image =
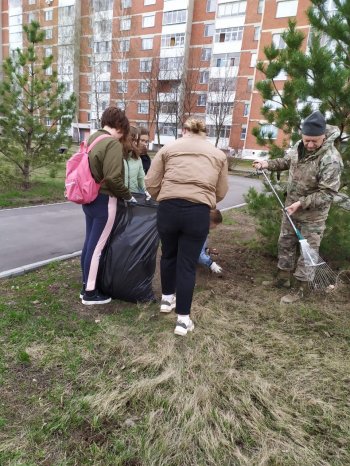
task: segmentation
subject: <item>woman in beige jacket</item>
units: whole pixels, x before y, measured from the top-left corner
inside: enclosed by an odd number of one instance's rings
[[[209,210],[216,207],[216,203],[223,199],[228,190],[227,179],[227,162],[226,155],[206,140],[206,130],[204,121],[191,118],[184,123],[183,137],[164,146],[155,156],[145,179],[146,186],[151,196],[159,202],[157,224],[162,246],[161,271],[162,298],[160,311],[167,313],[175,309],[178,316],[174,334],[185,335],[194,329],[194,325],[190,317],[190,313],[196,274],[196,266],[201,250],[209,231]]]

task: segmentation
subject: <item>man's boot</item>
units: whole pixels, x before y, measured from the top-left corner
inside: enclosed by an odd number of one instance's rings
[[[308,282],[302,281],[300,281],[296,279],[294,279],[293,288],[289,293],[281,298],[280,303],[283,304],[293,304],[297,302],[302,300],[304,298],[309,294],[310,290]]]
[[[288,270],[284,270],[278,269],[277,275],[272,285],[278,288],[287,288],[287,289],[291,288],[291,272]]]

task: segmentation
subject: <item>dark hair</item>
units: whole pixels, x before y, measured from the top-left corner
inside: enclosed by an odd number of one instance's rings
[[[111,128],[122,131],[124,135],[123,139],[126,138],[130,130],[130,126],[128,118],[126,116],[124,111],[119,108],[115,106],[111,106],[106,108],[102,115],[101,122],[101,127],[108,126]]]
[[[221,224],[223,220],[222,215],[220,211],[221,210],[215,209],[211,209],[210,212],[210,222],[214,223],[216,225]]]
[[[131,158],[136,159],[138,159],[140,155],[137,146],[137,144],[139,136],[139,129],[135,126],[131,125],[130,127],[130,131],[128,135],[123,143],[123,155],[125,159]]]
[[[149,130],[146,128],[141,126],[139,129],[140,132],[139,137],[140,139],[140,136],[145,135],[149,136],[150,134]]]

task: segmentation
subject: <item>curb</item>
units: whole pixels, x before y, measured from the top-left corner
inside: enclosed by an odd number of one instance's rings
[[[20,267],[5,271],[0,273],[0,279],[13,277],[18,276],[42,267],[51,263],[65,260],[80,256],[82,251],[76,251],[76,252],[69,254],[64,255],[38,262],[26,265]]]

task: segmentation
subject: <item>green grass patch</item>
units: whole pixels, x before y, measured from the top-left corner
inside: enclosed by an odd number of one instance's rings
[[[103,466],[184,465],[350,465],[349,437],[350,423],[348,395],[350,366],[348,354],[350,339],[349,287],[344,285],[339,292],[329,295],[313,295],[301,304],[288,307],[279,306],[281,291],[262,286],[261,281],[272,275],[276,263],[264,250],[260,239],[260,248],[251,248],[249,241],[257,241],[254,223],[246,213],[235,210],[225,213],[225,223],[210,234],[210,246],[221,249],[217,260],[226,272],[222,278],[213,277],[205,268],[199,268],[192,310],[196,330],[185,338],[174,336],[175,314],[159,315],[157,304],[131,304],[116,300],[106,306],[83,306],[79,299],[80,280],[79,259],[61,262],[23,276],[2,281],[0,299],[0,465],[99,465]],[[158,273],[155,278],[156,293],[160,294]]]

